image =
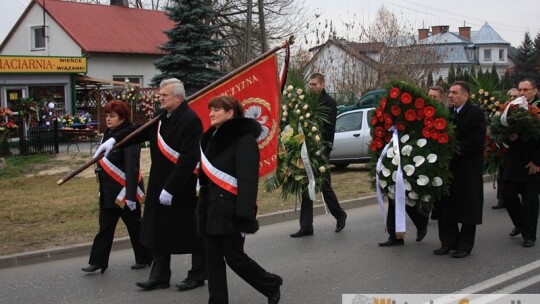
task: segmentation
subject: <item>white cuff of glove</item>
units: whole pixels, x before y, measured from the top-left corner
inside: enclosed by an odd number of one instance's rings
[[[127,200],[126,199],[126,204],[131,211],[134,211],[136,208],[136,203],[135,201]]]
[[[117,141],[113,138],[109,138],[108,140],[103,143],[99,146],[94,154],[94,158],[98,157],[101,153],[104,153],[104,157],[108,156],[109,152],[110,153],[116,142]]]
[[[173,196],[164,189],[163,189],[160,195],[159,200],[161,204],[166,206],[170,206],[172,202],[172,198]]]

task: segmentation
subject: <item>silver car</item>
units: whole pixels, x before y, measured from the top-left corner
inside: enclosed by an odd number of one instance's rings
[[[367,108],[353,110],[342,113],[337,116],[336,122],[336,126],[333,149],[330,155],[330,163],[339,168],[343,168],[352,163],[366,163],[369,159],[369,143],[371,142],[370,127],[371,116],[374,110],[374,107],[365,107]]]

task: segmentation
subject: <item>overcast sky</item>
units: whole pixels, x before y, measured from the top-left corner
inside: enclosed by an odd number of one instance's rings
[[[305,14],[312,16],[317,13],[321,15],[321,19],[332,19],[334,24],[338,26],[344,22],[369,23],[373,19],[378,8],[382,5],[393,12],[399,17],[406,20],[413,29],[435,25],[449,25],[451,31],[457,31],[457,27],[465,24],[471,27],[473,31],[477,30],[487,21],[503,38],[514,46],[520,45],[525,32],[529,31],[533,39],[540,30],[540,0],[534,0],[407,0],[304,0],[305,6]],[[31,0],[0,0],[0,41],[2,41],[18,19]],[[337,34],[346,37],[347,33],[342,31]]]

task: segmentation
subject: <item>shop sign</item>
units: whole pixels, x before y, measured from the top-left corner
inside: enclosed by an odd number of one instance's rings
[[[87,59],[83,57],[60,57],[38,56],[0,56],[0,73],[87,73]]]

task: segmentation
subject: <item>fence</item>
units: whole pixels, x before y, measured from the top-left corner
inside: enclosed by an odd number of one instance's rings
[[[10,154],[15,155],[26,155],[50,153],[59,153],[59,146],[58,125],[56,121],[54,121],[53,125],[48,127],[42,126],[30,127],[23,121],[21,120],[17,122],[18,128],[18,137],[11,138],[11,143],[9,144]]]

